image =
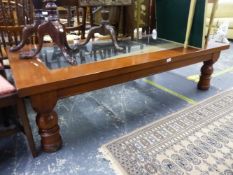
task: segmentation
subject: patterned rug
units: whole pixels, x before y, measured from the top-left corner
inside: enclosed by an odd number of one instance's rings
[[[129,175],[153,175],[157,174],[162,175],[185,175],[189,174],[194,175],[233,175],[233,90],[232,90],[213,97],[199,104],[155,122],[116,140],[101,147],[100,151],[104,154],[105,158],[111,161],[111,164],[118,174]]]

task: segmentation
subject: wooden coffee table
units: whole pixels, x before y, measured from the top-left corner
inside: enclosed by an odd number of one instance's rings
[[[61,56],[58,49],[52,47],[44,48],[38,57],[26,60],[19,59],[19,52],[13,53],[8,52],[10,64],[18,93],[21,98],[29,97],[33,108],[37,112],[36,120],[41,138],[42,149],[47,152],[53,152],[58,150],[62,144],[62,140],[59,129],[57,113],[53,110],[58,100],[67,97],[72,96],[86,92],[95,90],[144,77],[201,62],[204,62],[201,72],[200,80],[197,87],[202,90],[207,90],[210,86],[211,75],[213,72],[213,65],[218,59],[221,51],[229,48],[228,44],[210,42],[208,46],[204,49],[190,48],[184,49],[181,45],[160,40],[152,42],[148,45],[146,39],[139,42],[123,41],[118,43],[124,47],[126,53],[122,53],[115,56],[116,52],[106,41],[93,44],[89,44],[86,48],[82,48],[79,53],[76,53],[77,59],[80,64],[75,66],[69,66]],[[29,45],[23,50],[30,50],[33,46]]]

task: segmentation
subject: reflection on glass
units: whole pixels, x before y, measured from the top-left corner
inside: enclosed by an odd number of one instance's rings
[[[174,48],[180,46],[180,44],[172,43],[168,41],[160,40],[154,40],[150,38],[144,38],[141,40],[137,41],[133,41],[129,39],[123,40],[118,42],[120,46],[120,47],[124,48],[124,50],[120,52],[115,49],[111,41],[110,40],[104,41],[91,42],[86,45],[86,46],[79,48],[79,50],[73,52],[72,54],[76,59],[79,65],[82,64],[86,64],[104,60],[109,59],[118,59],[122,57],[131,56],[131,55],[140,54],[162,50]],[[45,64],[49,69],[57,69],[59,68],[71,66],[64,58],[59,48],[57,47],[44,47],[39,55],[39,57]]]

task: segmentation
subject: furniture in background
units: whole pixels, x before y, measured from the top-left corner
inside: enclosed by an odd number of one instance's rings
[[[22,41],[25,41],[33,32],[37,33],[38,37],[38,46],[35,51],[33,50],[27,52],[21,53],[21,58],[32,58],[38,54],[41,50],[43,46],[43,39],[45,35],[49,35],[52,39],[55,44],[60,48],[68,63],[72,65],[78,64],[71,53],[73,49],[71,49],[67,41],[66,34],[66,30],[64,26],[60,22],[58,18],[56,0],[45,0],[45,8],[48,14],[48,20],[41,21],[36,19],[34,25],[28,26],[24,28],[23,37]],[[117,44],[115,32],[113,27],[108,24],[109,11],[105,10],[102,10],[102,17],[103,19],[100,26],[95,27],[91,28],[86,40],[82,43],[75,45],[78,47],[75,49],[79,49],[79,47],[84,45],[88,43],[94,33],[99,33],[103,35],[110,34],[115,47],[118,50],[122,50]],[[98,1],[98,3],[95,1],[78,1],[75,3],[80,3],[80,6],[83,7],[101,5],[106,6],[110,6],[121,5],[119,6],[128,5],[132,5],[132,0],[122,1],[118,0],[116,1],[112,1],[108,2],[102,1]],[[42,0],[33,0],[33,4],[36,11],[41,9],[43,4]],[[12,51],[16,51],[22,48],[25,44],[22,44],[10,49]],[[25,42],[20,42],[23,43]]]
[[[86,45],[90,40],[94,34],[94,33],[98,33],[102,35],[110,35],[114,46],[116,50],[122,50],[122,48],[118,45],[117,41],[116,34],[114,27],[109,24],[109,15],[110,11],[105,9],[104,8],[101,12],[102,20],[100,25],[98,26],[92,27],[89,32],[86,39],[83,43],[78,44],[77,43],[78,47]],[[79,2],[81,7],[92,7],[101,6],[105,7],[109,6],[113,7],[114,6],[127,6],[132,5],[133,1],[131,0],[124,0],[126,1],[118,0],[110,1],[106,2],[105,0],[96,1],[92,0],[87,1],[85,0],[80,0]]]
[[[38,0],[33,0],[33,4],[35,9],[35,17],[34,24],[26,26],[25,27],[23,31],[23,35],[21,43],[16,46],[9,49],[13,52],[20,50],[25,44],[25,40],[29,37],[35,32],[38,36],[38,45],[35,51],[33,50],[26,52],[21,53],[21,58],[31,58],[38,54],[41,50],[43,46],[43,40],[45,35],[49,35],[52,39],[53,42],[61,49],[63,54],[68,62],[73,65],[74,64],[76,64],[75,60],[74,60],[71,52],[72,50],[69,45],[66,36],[66,32],[68,32],[72,30],[79,29],[80,26],[76,27],[69,27],[65,28],[65,27],[59,20],[56,2],[56,0],[44,0],[46,1]],[[45,10],[46,10],[48,14],[48,18],[49,19],[45,20],[42,15],[43,1],[45,4]],[[69,1],[66,2],[62,1],[58,1],[60,5],[69,5]],[[75,4],[78,4],[78,1],[76,1]],[[82,24],[82,28],[83,30],[83,26]]]
[[[66,38],[66,31],[65,27],[59,20],[56,2],[56,0],[33,0],[33,4],[35,9],[35,12],[39,11],[37,19],[36,17],[33,24],[25,27],[23,33],[22,43],[35,32],[38,36],[38,45],[35,51],[33,49],[30,51],[21,53],[21,58],[32,58],[38,54],[41,50],[43,46],[44,38],[45,35],[49,35],[52,39],[53,43],[54,43],[61,49],[63,54],[68,62],[73,65],[74,64],[76,64],[75,59],[73,59],[71,52],[71,48],[70,48]],[[40,14],[42,14],[43,1],[45,4],[45,9],[47,13],[48,17],[48,19],[46,20],[40,19]],[[13,52],[20,50],[24,45],[25,44],[17,45],[17,46],[10,49]]]
[[[104,8],[109,11],[110,11],[109,16],[109,24],[113,26],[114,26],[117,36],[120,34],[124,36],[129,36],[133,37],[134,25],[134,6],[133,4],[131,5],[125,5],[111,6],[111,5],[106,7],[102,6],[88,6],[88,9],[90,9],[90,23],[91,27],[96,26],[98,26],[101,22],[102,19],[101,14],[101,10]],[[100,37],[102,37],[101,34]]]
[[[139,28],[143,28],[146,32],[147,34],[151,34],[152,32],[152,30],[156,28],[156,11],[155,13],[156,5],[156,0],[134,0],[135,7],[134,18],[135,27],[137,30],[137,39],[139,36]]]
[[[75,8],[72,6],[62,6],[58,7],[58,10],[59,18],[62,24],[66,26],[64,27],[73,27],[74,25],[75,20],[74,22],[74,20],[76,16],[76,8]]]
[[[6,60],[6,55],[5,50],[2,46],[2,44],[0,41],[0,75],[3,75],[1,76],[6,77],[6,75],[5,68],[9,66],[9,63],[7,66],[6,63],[4,63],[4,60]]]
[[[59,0],[58,2],[57,0],[58,9],[60,17],[60,20],[64,18],[61,16],[65,13],[67,17],[66,20],[67,25],[66,26],[66,32],[81,31],[81,39],[83,39],[85,38],[85,34],[87,18],[87,8],[85,7],[81,7],[79,6],[79,2],[75,0]],[[75,21],[76,18],[76,23]]]
[[[3,26],[22,25],[29,24],[27,23],[32,23],[33,19],[33,13],[32,4],[30,0],[18,0],[14,1],[2,0],[0,2],[0,25]]]
[[[1,55],[6,55],[5,52],[6,51],[1,48],[1,42],[0,44],[0,56],[1,54],[0,59],[0,75],[3,75],[1,76],[6,77],[6,74],[5,69],[8,68],[9,64],[7,66],[6,63],[3,63],[5,62],[3,61],[7,59]]]
[[[5,51],[6,47],[10,46],[14,46],[19,44],[22,38],[22,33],[23,27],[27,24],[31,24],[33,20],[33,10],[32,3],[28,0],[8,1],[4,0],[0,0],[0,52],[0,63],[4,68],[9,67],[9,64],[7,60],[7,56]],[[36,39],[35,37],[32,37],[27,40],[24,41],[27,43],[34,43]]]
[[[90,63],[88,63],[71,66],[63,59],[65,66],[63,67],[50,67],[50,65],[43,61],[41,56],[39,55],[29,60],[20,60],[19,52],[12,53],[8,52],[13,76],[18,92],[19,98],[29,97],[33,108],[37,113],[36,118],[37,124],[41,138],[41,143],[43,151],[48,152],[56,152],[62,145],[62,140],[58,123],[58,116],[54,109],[55,106],[58,100],[67,97],[95,90],[125,82],[148,76],[154,74],[163,72],[182,67],[200,62],[204,62],[201,72],[200,80],[197,87],[202,90],[207,90],[210,86],[210,82],[213,71],[213,65],[218,59],[221,51],[229,48],[229,44],[215,43],[210,42],[206,48],[202,49],[188,47],[184,49],[182,43],[178,46],[173,42],[167,44],[176,45],[172,48],[165,48],[159,51],[155,49],[149,50],[151,52],[142,52],[138,52],[141,47],[142,50],[144,46],[137,46],[135,53],[128,54],[124,55],[121,51],[117,57],[108,56],[111,58],[103,61],[97,61],[95,60]],[[90,59],[88,54],[79,52],[86,60]],[[33,46],[28,45],[25,49],[31,49]],[[158,45],[158,48],[164,47],[164,43],[163,45]],[[128,46],[127,41],[121,41]],[[115,53],[114,47],[112,46],[113,53]],[[155,45],[149,45],[149,49],[152,46],[157,46]],[[106,46],[109,47],[109,42]]]
[[[30,125],[29,122],[26,110],[23,99],[19,98],[18,97],[15,87],[8,82],[4,77],[0,75],[0,108],[2,108],[12,106],[16,106],[17,108],[17,112],[18,116],[16,117],[15,118],[15,124],[16,124],[15,128],[11,128],[3,129],[0,130],[0,137],[4,137],[9,136],[16,133],[16,132],[21,131],[24,133],[27,139],[28,144],[31,152],[34,158],[35,156],[36,158],[37,154]],[[0,117],[8,117],[4,115]],[[20,121],[21,120],[22,125],[21,127]]]
[[[229,27],[228,36],[227,34],[228,39],[233,39],[233,1],[231,0],[219,0],[219,1],[215,15],[213,23],[213,28],[212,26],[211,34],[213,34],[217,29],[222,22],[227,21],[229,22]],[[209,3],[207,9],[207,27],[209,27],[209,23],[211,15],[211,12],[213,7],[213,3]]]
[[[18,96],[15,87],[8,82],[6,78],[6,74],[5,70],[10,68],[8,59],[8,55],[6,53],[6,49],[10,46],[15,46],[19,44],[22,38],[22,33],[24,26],[33,22],[33,8],[32,4],[30,0],[22,0],[12,1],[0,0],[0,108],[5,108],[11,106],[17,107],[17,115],[13,119],[15,123],[16,127],[14,128],[8,128],[0,131],[0,137],[8,136],[17,132],[21,131],[25,134],[33,157],[37,155],[36,149],[28,119],[23,99],[18,98]],[[30,43],[32,44],[36,42],[36,37],[32,36],[25,41],[28,45]],[[7,116],[3,115],[2,117],[6,120],[8,120]]]

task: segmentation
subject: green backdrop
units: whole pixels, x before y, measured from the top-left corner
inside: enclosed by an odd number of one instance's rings
[[[161,38],[181,43],[184,43],[185,39],[186,32],[189,12],[190,4],[190,0],[156,0],[156,7],[157,25],[158,37]],[[205,24],[205,12],[206,0],[197,0],[193,22],[189,43],[190,46],[199,47],[200,49],[203,45],[203,37],[204,33],[203,29]]]

